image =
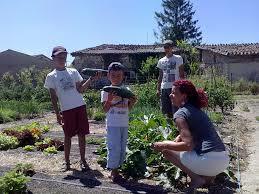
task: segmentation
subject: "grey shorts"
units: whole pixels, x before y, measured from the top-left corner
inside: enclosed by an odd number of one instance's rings
[[[178,108],[172,104],[172,103],[169,96],[171,94],[171,90],[173,89],[169,88],[167,89],[161,89],[161,100],[160,98],[161,109],[162,113],[167,115],[172,118],[174,113],[178,110]]]

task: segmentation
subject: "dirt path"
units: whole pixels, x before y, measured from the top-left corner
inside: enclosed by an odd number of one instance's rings
[[[257,116],[259,116],[259,98],[244,98],[237,101],[237,105],[234,111],[236,114],[240,115],[248,120],[247,127],[251,129],[253,131],[251,135],[251,138],[249,142],[247,142],[248,148],[248,152],[250,153],[248,161],[248,165],[245,171],[241,172],[241,179],[242,189],[243,193],[259,193],[259,167],[258,163],[259,159],[259,151],[258,153],[259,145],[259,123],[256,119]]]

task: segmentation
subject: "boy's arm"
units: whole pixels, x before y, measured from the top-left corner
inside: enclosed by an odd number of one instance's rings
[[[79,82],[76,83],[76,87],[79,93],[83,93],[88,87],[89,89],[89,87],[92,82],[92,81],[96,81],[96,80],[100,79],[101,75],[100,71],[99,73],[98,71],[95,76],[90,76],[88,80]]]
[[[108,112],[110,108],[114,106],[113,104],[112,106],[112,101],[115,95],[115,93],[108,93],[108,96],[107,100],[103,101],[103,109],[105,112],[106,114]]]
[[[185,79],[184,65],[182,63],[179,67],[179,75],[180,79]]]
[[[157,95],[160,96],[161,90],[161,85],[163,76],[163,72],[160,68],[159,70],[159,74],[157,88]]]
[[[179,75],[180,79],[185,79],[185,75],[184,68],[183,59],[184,58],[180,57],[178,63],[179,61]]]
[[[130,98],[128,103],[128,107],[130,111],[135,104],[137,100],[137,97],[135,96],[131,98]]]
[[[88,87],[89,89],[89,87],[92,82],[93,78],[91,76],[89,79],[85,81],[77,82],[76,85],[77,90],[79,93],[83,93]]]
[[[54,89],[50,88],[49,91],[51,99],[52,104],[57,118],[58,123],[61,125],[63,124],[62,116],[61,115],[58,108],[58,99],[56,93]]]

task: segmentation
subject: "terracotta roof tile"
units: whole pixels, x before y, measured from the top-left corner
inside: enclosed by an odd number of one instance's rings
[[[206,50],[207,50],[220,54],[229,56],[244,55],[259,55],[259,43],[248,43],[246,44],[227,44],[209,45],[204,45],[196,46],[197,49]]]

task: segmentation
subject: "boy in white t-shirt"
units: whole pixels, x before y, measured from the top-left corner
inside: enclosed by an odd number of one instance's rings
[[[163,43],[164,45],[164,49],[166,56],[162,58],[158,61],[157,68],[159,68],[159,75],[157,89],[157,94],[160,98],[161,106],[162,113],[166,115],[170,118],[173,118],[173,114],[177,111],[177,107],[176,107],[172,104],[169,96],[171,93],[174,81],[181,79],[184,79],[184,71],[183,60],[181,56],[173,54],[173,41],[169,40],[167,40]]]
[[[91,77],[85,82],[79,73],[76,69],[70,68],[65,67],[66,60],[67,56],[67,52],[65,48],[61,46],[58,46],[54,48],[53,47],[52,56],[55,69],[47,75],[44,86],[46,88],[49,90],[53,107],[57,118],[57,122],[63,127],[64,135],[64,142],[65,162],[64,169],[65,171],[70,169],[70,160],[69,160],[71,145],[71,138],[76,135],[78,135],[79,146],[81,159],[80,163],[82,170],[88,170],[89,167],[85,159],[85,135],[89,134],[89,125],[87,116],[86,107],[83,97],[82,93],[90,84],[92,80],[96,80],[100,77],[100,73],[93,77]],[[58,106],[58,102],[60,106],[61,111],[60,113]]]
[[[122,178],[119,174],[118,169],[123,163],[125,159],[128,134],[128,126],[129,120],[128,111],[132,108],[136,101],[136,97],[128,99],[122,98],[118,96],[114,93],[108,93],[102,90],[101,95],[101,101],[103,105],[103,108],[106,113],[106,122],[107,138],[106,140],[108,153],[107,162],[107,168],[111,170],[110,178],[115,182],[120,180]],[[109,65],[108,70],[108,78],[111,82],[111,86],[121,86],[124,78],[124,66],[118,62],[114,62]]]

